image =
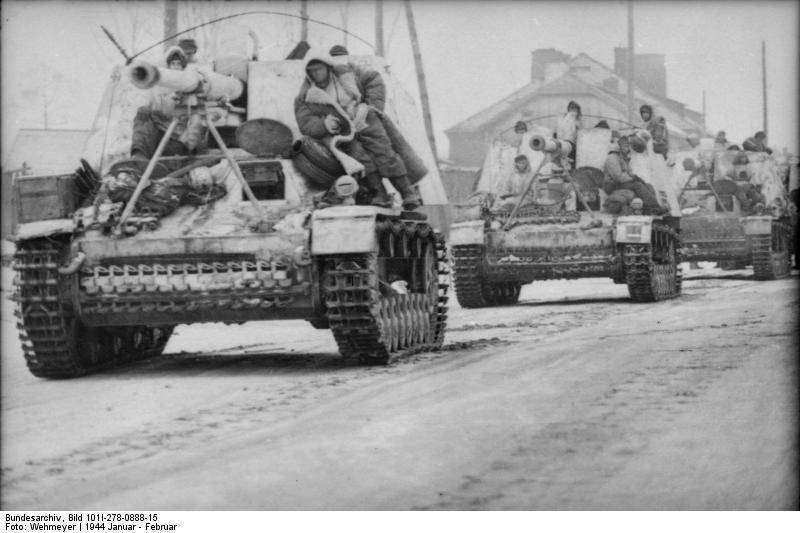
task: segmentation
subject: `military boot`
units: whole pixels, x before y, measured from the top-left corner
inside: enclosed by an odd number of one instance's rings
[[[363,178],[365,186],[371,196],[370,205],[391,208],[392,206],[392,202],[382,182],[381,177],[377,174],[370,174]]]
[[[411,184],[407,176],[402,176],[391,179],[392,183],[401,195],[402,199],[402,206],[405,211],[415,211],[421,204],[421,199],[417,187]]]

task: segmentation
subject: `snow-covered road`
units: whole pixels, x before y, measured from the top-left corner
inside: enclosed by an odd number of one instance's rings
[[[39,380],[28,373],[18,344],[8,294],[8,268],[4,268],[2,332],[2,508],[11,509],[789,509],[797,506],[797,276],[774,282],[752,282],[749,272],[694,271],[679,299],[653,304],[631,304],[625,287],[603,279],[538,283],[525,287],[519,305],[467,311],[452,300],[445,350],[412,357],[389,367],[365,368],[341,362],[330,333],[297,321],[251,323],[240,326],[210,324],[178,328],[163,357],[68,381]]]

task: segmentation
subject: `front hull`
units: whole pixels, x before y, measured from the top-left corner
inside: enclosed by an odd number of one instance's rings
[[[712,215],[710,216],[687,216],[682,219],[681,226],[681,239],[683,247],[683,260],[691,261],[749,260],[751,256],[751,246],[745,234],[745,229],[741,219],[737,216]]]
[[[243,236],[156,238],[111,239],[100,235],[87,234],[73,242],[72,252],[85,254],[86,260],[72,278],[74,299],[73,304],[83,322],[92,326],[155,325],[208,322],[241,322],[254,320],[313,318],[323,313],[315,291],[317,274],[307,250],[305,233],[291,234],[254,234]]]
[[[510,231],[487,231],[487,263],[486,274],[489,279],[495,281],[515,281],[526,283],[537,280],[562,279],[572,279],[588,277],[616,277],[621,274],[621,259],[613,240],[613,230],[607,226],[599,228],[582,228],[577,226],[556,228],[552,227],[528,226],[515,228]]]

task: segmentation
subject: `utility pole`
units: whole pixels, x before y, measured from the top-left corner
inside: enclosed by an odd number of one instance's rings
[[[177,0],[165,0],[164,13],[164,23],[163,27],[164,31],[164,40],[177,33],[178,17],[178,4]],[[175,39],[171,39],[164,43],[165,50],[174,45],[175,43]]]
[[[301,20],[301,32],[300,41],[308,41],[308,19],[307,4],[307,0],[301,0],[300,10]]]
[[[706,122],[706,93],[705,88],[702,92],[702,115],[704,135],[706,132],[707,127]]]
[[[380,57],[384,57],[384,46],[383,23],[383,0],[376,0],[375,5],[375,15],[376,47],[376,55]]]
[[[424,72],[415,24],[413,13],[409,0],[404,0],[408,29],[410,37],[418,81],[421,104],[426,131],[429,143],[435,160],[438,158],[435,139],[434,135]]]
[[[343,31],[342,30],[343,38],[343,45],[346,49],[348,46],[348,26],[349,16],[350,0],[344,0],[344,7],[340,6],[339,8],[342,21]]]
[[[763,130],[765,134],[768,134],[767,100],[767,92],[766,69],[766,62],[765,41],[762,41],[761,45],[762,51],[762,82],[763,104]]]
[[[628,38],[627,63],[627,96],[628,122],[634,123],[634,33],[633,10],[633,0],[628,0]]]

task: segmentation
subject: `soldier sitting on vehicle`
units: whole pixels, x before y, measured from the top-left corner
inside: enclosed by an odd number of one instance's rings
[[[766,146],[766,140],[767,138],[765,132],[761,131],[757,131],[754,136],[748,138],[743,142],[742,147],[745,151],[756,152],[764,152],[768,154],[772,154],[772,149]]]
[[[191,64],[196,63],[195,56],[198,50],[197,44],[194,38],[183,38],[178,41],[177,46],[185,53],[186,59],[187,64]]]
[[[628,205],[624,202],[630,195],[626,193],[614,195],[615,191],[628,191],[642,199],[644,211],[650,214],[661,214],[665,211],[658,203],[654,188],[639,177],[631,173],[629,162],[630,145],[627,137],[621,136],[618,141],[612,140],[609,152],[605,162],[605,180],[603,186],[604,191],[609,195],[603,208],[612,213],[622,204]]]
[[[404,210],[414,210],[420,205],[421,199],[416,188],[409,179],[406,161],[403,156],[416,157],[416,154],[403,154],[398,152],[400,143],[410,150],[406,142],[399,143],[396,128],[383,113],[386,96],[386,89],[381,75],[375,71],[360,69],[348,63],[335,63],[327,53],[308,53],[306,65],[306,77],[294,102],[295,115],[301,133],[310,137],[321,140],[334,136],[354,134],[353,139],[342,145],[343,152],[357,160],[364,168],[362,186],[372,195],[372,205],[388,207],[391,203],[382,181],[383,177],[388,178],[401,195]]]
[[[569,153],[563,155],[575,161],[578,130],[582,128],[582,118],[580,105],[574,101],[570,101],[567,107],[567,111],[559,120],[554,137],[558,139],[568,141],[572,147]]]
[[[134,119],[131,146],[131,157],[136,158],[149,159],[153,156],[173,117],[178,117],[178,123],[162,154],[166,156],[175,155],[187,155],[195,151],[204,138],[206,128],[201,117],[195,113],[189,113],[185,105],[181,105],[182,95],[156,85],[150,91],[148,104],[139,108]],[[184,70],[187,65],[187,57],[180,47],[171,47],[165,54],[167,69]]]
[[[667,125],[663,116],[653,114],[653,108],[649,104],[645,104],[640,107],[640,114],[643,121],[643,126],[649,133],[652,138],[654,152],[662,155],[666,161],[667,155],[669,148]]]
[[[493,208],[497,210],[511,210],[518,202],[520,197],[524,192],[528,182],[532,179],[533,173],[528,157],[525,155],[519,155],[515,157],[513,171],[502,179],[498,186],[496,199]]]

